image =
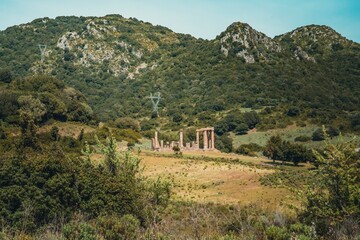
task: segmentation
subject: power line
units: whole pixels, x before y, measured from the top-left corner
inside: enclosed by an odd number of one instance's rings
[[[151,92],[149,97],[146,98],[149,98],[151,100],[153,108],[153,113],[157,114],[155,115],[158,116],[158,105],[160,101],[161,98],[160,93],[161,92],[156,92],[153,96]]]
[[[45,58],[45,53],[47,46],[48,45],[43,45],[39,44],[38,46],[40,50],[41,54],[41,62],[44,62]]]

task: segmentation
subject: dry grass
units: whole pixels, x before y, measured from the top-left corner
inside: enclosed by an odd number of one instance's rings
[[[221,203],[227,204],[232,203],[248,204],[253,203],[268,208],[278,208],[282,202],[287,200],[288,191],[284,189],[267,187],[260,184],[259,179],[261,175],[271,173],[275,170],[268,169],[264,169],[236,164],[212,161],[190,160],[185,157],[181,159],[177,158],[153,156],[142,154],[142,164],[145,166],[144,175],[151,177],[155,177],[162,176],[170,179],[174,186],[173,190],[175,199],[189,201],[193,201],[202,203],[206,202]],[[211,156],[233,158],[234,156],[221,153],[197,153],[191,152],[192,155],[202,154],[207,157]]]
[[[75,122],[56,122],[48,124],[47,124],[41,127],[38,131],[39,133],[48,132],[50,131],[53,126],[57,126],[59,129],[59,133],[61,136],[65,136],[77,138],[81,131],[81,129],[84,129],[84,133],[89,133],[95,131],[95,128],[91,127],[87,125]]]

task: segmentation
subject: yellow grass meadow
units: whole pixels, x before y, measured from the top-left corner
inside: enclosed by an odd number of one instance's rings
[[[289,201],[288,197],[291,193],[287,190],[282,188],[273,188],[261,185],[259,180],[262,175],[267,174],[271,174],[275,170],[269,169],[257,168],[257,165],[269,160],[241,156],[241,160],[245,162],[253,161],[256,165],[250,166],[229,162],[216,161],[216,158],[229,159],[239,158],[239,155],[209,152],[184,152],[182,158],[171,157],[170,154],[161,155],[143,154],[140,155],[144,169],[144,175],[153,178],[161,177],[169,179],[173,185],[173,198],[177,200],[192,201],[202,203],[237,204],[254,204],[268,208],[279,208],[285,203]],[[214,158],[214,160],[208,161],[201,160],[201,156]],[[196,156],[196,160],[187,158],[187,156]]]

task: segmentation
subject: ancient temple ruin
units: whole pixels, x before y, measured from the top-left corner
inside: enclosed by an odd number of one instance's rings
[[[184,133],[182,129],[179,133],[179,141],[163,142],[165,141],[161,140],[159,142],[158,133],[156,130],[154,138],[151,139],[152,146],[152,150],[157,151],[172,151],[175,146],[179,147],[180,150],[196,151],[197,150],[207,151],[211,150],[212,151],[216,150],[215,147],[215,137],[214,128],[212,127],[208,127],[206,128],[197,129],[196,132],[196,141],[188,142],[184,144]],[[202,142],[203,140],[202,148],[200,148],[201,144],[200,143],[200,139],[202,135]]]

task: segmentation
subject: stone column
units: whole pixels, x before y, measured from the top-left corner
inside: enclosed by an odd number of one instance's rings
[[[208,139],[207,130],[204,130],[203,133],[203,138],[204,146],[204,150],[207,150],[208,148]]]
[[[182,149],[183,147],[183,132],[181,129],[180,133],[180,137],[179,144],[180,145],[179,148]]]
[[[161,139],[160,144],[161,149],[165,148],[164,147],[164,141],[162,140]]]
[[[200,134],[199,130],[196,130],[196,143],[198,147],[199,145],[200,138]]]
[[[215,149],[215,137],[214,130],[212,130],[211,133],[211,143],[212,141],[211,148],[214,149]]]
[[[151,138],[151,146],[152,150],[155,150],[155,139],[153,138]]]
[[[158,136],[158,132],[156,130],[155,132],[155,148],[159,148]]]

